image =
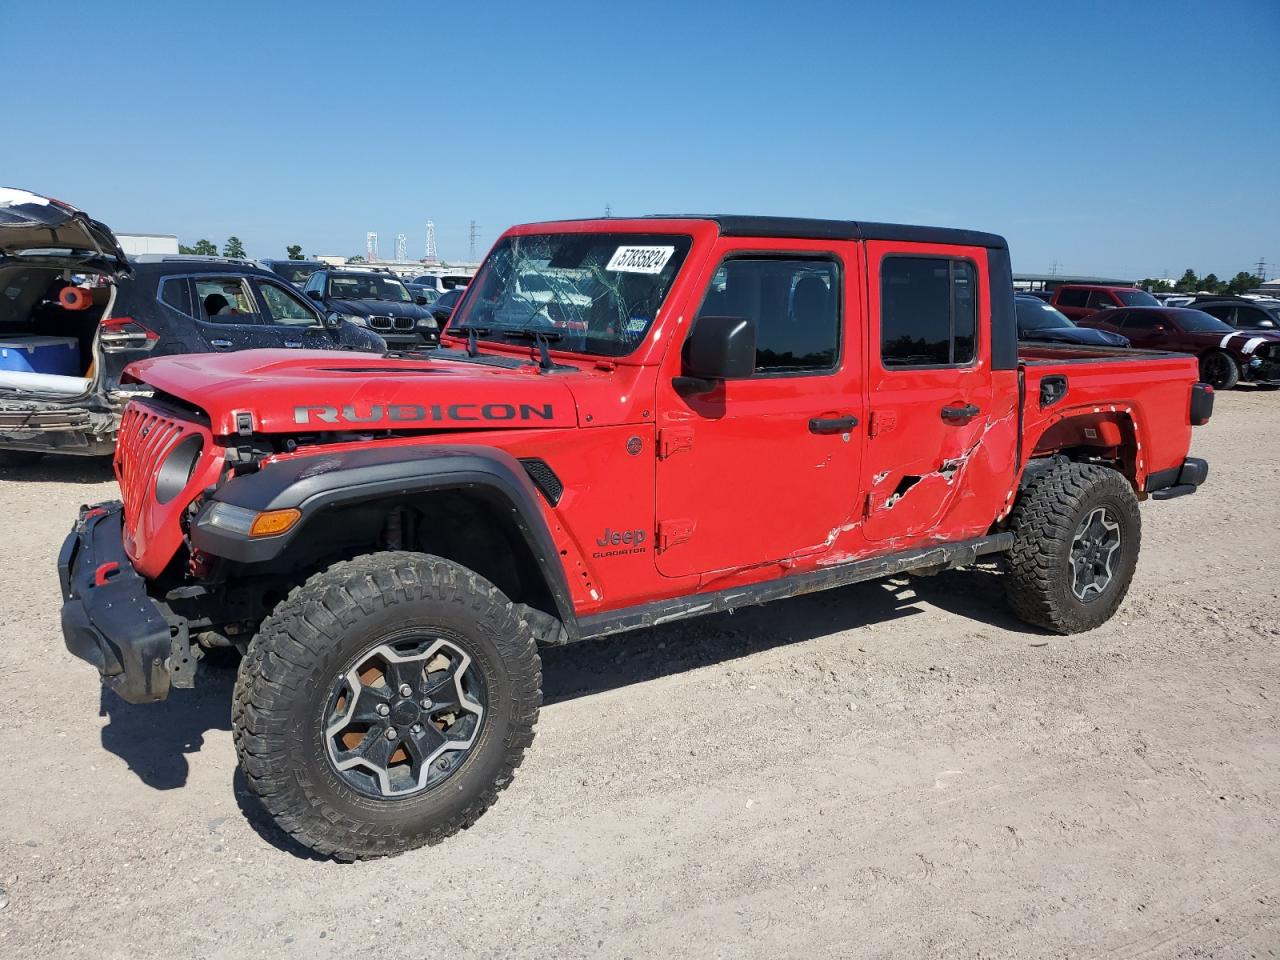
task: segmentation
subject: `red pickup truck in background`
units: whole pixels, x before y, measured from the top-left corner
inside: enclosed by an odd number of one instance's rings
[[[1192,494],[1207,476],[1206,462],[1188,456],[1192,427],[1209,419],[1213,391],[1199,382],[1194,356],[1101,347],[1018,343],[1009,252],[1002,237],[974,231],[831,220],[712,216],[567,221],[514,227],[500,238],[457,306],[440,350],[409,358],[283,350],[157,359],[130,367],[131,380],[155,392],[126,409],[115,462],[124,501],[83,508],[59,556],[65,643],[125,699],[149,702],[191,683],[204,648],[229,645],[244,653],[232,707],[234,739],[247,784],[288,833],[317,851],[345,858],[390,854],[440,839],[474,822],[510,780],[532,738],[541,698],[540,647],[644,628],[907,571],[925,574],[1002,555],[1011,608],[1028,623],[1063,634],[1092,629],[1111,617],[1124,599],[1139,556],[1140,501]]]
[[[1160,306],[1159,301],[1148,292],[1133,287],[1100,285],[1066,284],[1054,290],[1050,303],[1071,320],[1077,321],[1098,311],[1122,307]]]

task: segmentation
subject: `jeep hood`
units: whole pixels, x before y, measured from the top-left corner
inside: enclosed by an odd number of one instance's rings
[[[405,430],[459,430],[570,427],[579,424],[575,399],[565,380],[573,374],[541,374],[532,363],[512,369],[452,360],[402,359],[339,351],[255,350],[221,354],[193,354],[157,358],[130,365],[125,375],[206,411],[214,435],[237,434],[245,415],[252,416],[252,432],[293,434],[338,431]]]
[[[0,262],[16,260],[47,262],[51,260],[70,261],[67,266],[80,266],[124,274],[132,272],[127,257],[109,228],[68,204],[18,189],[0,187]]]

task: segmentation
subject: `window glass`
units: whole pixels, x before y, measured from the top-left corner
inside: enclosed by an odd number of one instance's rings
[[[1192,309],[1184,308],[1173,311],[1172,318],[1177,327],[1186,332],[1218,333],[1217,332],[1229,333],[1234,329],[1227,324],[1198,309]],[[1157,317],[1159,321],[1167,322],[1164,317]]]
[[[885,367],[968,364],[975,357],[977,303],[977,277],[972,262],[936,257],[891,256],[884,259],[881,266],[881,358]]]
[[[1057,303],[1058,306],[1079,307],[1085,306],[1088,296],[1088,291],[1077,288],[1063,288],[1059,291]]]
[[[397,278],[371,273],[365,274],[353,274],[331,275],[328,287],[329,297],[335,299],[404,302],[411,302],[412,298],[402,282]]]
[[[1115,295],[1127,306],[1160,306],[1160,302],[1152,295],[1146,291],[1138,289],[1127,289],[1123,290],[1115,291]]]
[[[326,274],[322,273],[318,273],[311,276],[307,281],[303,291],[311,295],[322,296],[323,287],[325,282]]]
[[[277,324],[304,326],[320,323],[318,315],[295,295],[281,287],[271,283],[259,280],[258,286],[267,310],[271,322]]]
[[[1209,305],[1197,308],[1225,322],[1231,323],[1232,305],[1220,304],[1218,305]]]
[[[1090,308],[1102,310],[1112,308],[1117,305],[1109,292],[1096,290],[1089,293],[1086,306]]]
[[[200,304],[201,316],[208,321],[218,323],[240,323],[253,322],[255,310],[253,299],[244,281],[238,278],[225,277],[221,278],[196,279],[195,283],[197,300]]]
[[[826,260],[753,258],[728,260],[715,272],[698,315],[750,318],[756,326],[756,372],[761,374],[832,370],[838,365],[841,288],[840,274],[836,264]]]
[[[1236,312],[1236,326],[1247,329],[1275,329],[1277,324],[1270,314],[1261,308],[1247,307],[1237,307]],[[1215,313],[1220,319],[1228,319]]]
[[[162,302],[184,314],[190,316],[192,312],[191,309],[189,288],[185,278],[166,278],[161,285],[160,298]]]
[[[1127,311],[1111,320],[1112,324],[1126,329],[1137,330],[1149,330],[1160,324],[1169,325],[1163,313],[1149,313],[1141,311]]]

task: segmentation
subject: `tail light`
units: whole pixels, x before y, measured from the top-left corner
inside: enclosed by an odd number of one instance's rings
[[[1192,390],[1190,408],[1190,421],[1193,426],[1205,425],[1211,417],[1214,403],[1214,390],[1212,386],[1206,383],[1194,383]]]
[[[115,352],[127,350],[141,350],[148,351],[154,348],[159,338],[157,333],[132,318],[122,317],[109,317],[101,323],[99,333],[99,342],[105,352]]]

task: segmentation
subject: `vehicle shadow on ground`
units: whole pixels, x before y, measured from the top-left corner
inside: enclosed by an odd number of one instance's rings
[[[869,639],[876,624],[923,613],[925,604],[1009,632],[1042,636],[1044,632],[1017,619],[1008,609],[997,569],[991,566],[917,577],[904,576],[859,584],[728,613],[714,615],[542,651],[544,704],[553,704],[752,655],[773,648],[844,631],[867,628]]]
[[[0,468],[0,480],[28,483],[47,483],[96,484],[112,481],[114,477],[111,457],[57,456],[47,456],[31,466]]]
[[[198,752],[203,746],[205,733],[210,730],[229,730],[231,693],[236,672],[226,665],[232,661],[220,658],[212,667],[202,667],[196,688],[191,690],[173,690],[165,701],[151,704],[129,704],[104,687],[101,692],[100,715],[109,718],[101,733],[102,746],[125,761],[130,769],[143,783],[157,790],[170,790],[184,787],[189,773],[188,755]]]

